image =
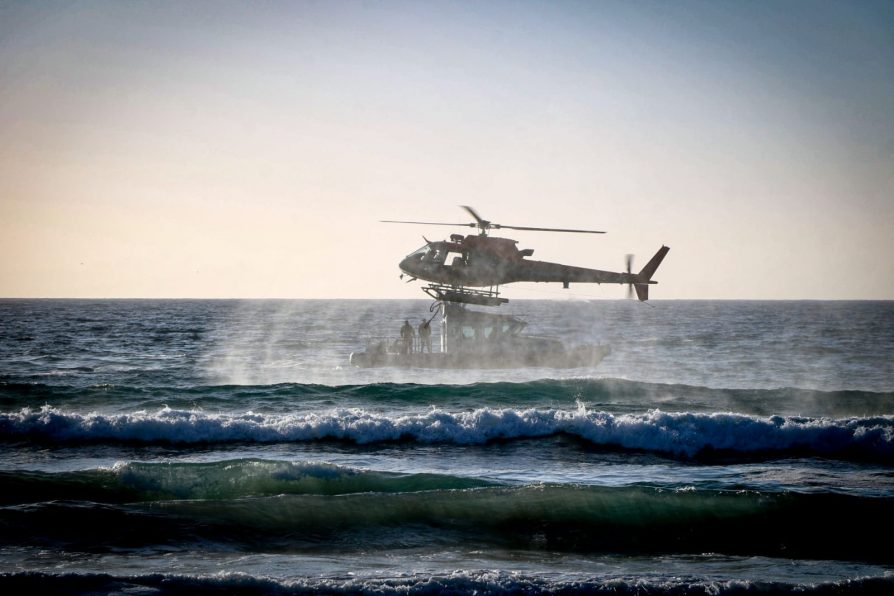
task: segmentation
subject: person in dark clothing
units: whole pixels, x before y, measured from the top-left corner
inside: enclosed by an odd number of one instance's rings
[[[406,319],[400,331],[402,343],[401,354],[410,354],[413,350],[413,342],[415,334],[413,328]]]

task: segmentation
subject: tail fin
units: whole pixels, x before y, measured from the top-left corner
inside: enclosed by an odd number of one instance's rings
[[[648,284],[658,282],[650,282],[651,278],[654,274],[666,255],[670,249],[666,246],[662,246],[651,259],[640,271],[637,275],[640,281],[634,284],[637,296],[640,301],[644,301],[648,300]]]
[[[642,269],[637,275],[640,278],[645,282],[649,281],[663,260],[665,256],[670,249],[666,246],[662,246],[651,259]]]

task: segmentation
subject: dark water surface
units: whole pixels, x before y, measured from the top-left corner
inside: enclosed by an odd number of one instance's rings
[[[894,528],[894,302],[654,301],[651,307],[630,301],[520,301],[500,308],[529,320],[528,334],[563,338],[568,344],[608,343],[613,353],[596,369],[448,371],[351,368],[347,357],[371,340],[395,336],[402,321],[430,316],[426,301],[162,301],[2,300],[0,312],[0,586],[6,594],[46,588],[61,593],[142,593],[212,591],[224,593],[574,593],[894,593],[894,551],[887,547]]]

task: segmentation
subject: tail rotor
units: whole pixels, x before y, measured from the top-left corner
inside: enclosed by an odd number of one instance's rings
[[[625,257],[626,272],[630,277],[632,274],[632,270],[634,255],[632,254],[626,254]],[[627,299],[632,299],[634,291],[633,283],[628,281],[627,288]]]

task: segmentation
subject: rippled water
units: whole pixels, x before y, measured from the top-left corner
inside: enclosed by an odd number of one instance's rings
[[[876,545],[894,529],[894,303],[676,301],[516,302],[500,308],[529,320],[526,334],[559,337],[569,344],[608,344],[613,352],[595,369],[440,370],[351,368],[347,358],[371,339],[396,336],[403,320],[431,316],[425,301],[103,301],[0,300],[0,584],[15,592],[46,587],[67,592],[216,589],[228,592],[564,592],[587,591],[696,593],[757,590],[890,592],[894,587],[891,553]]]

